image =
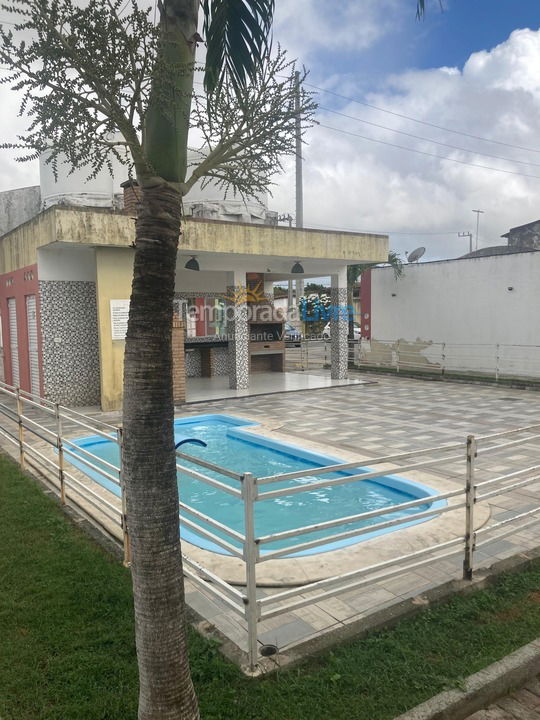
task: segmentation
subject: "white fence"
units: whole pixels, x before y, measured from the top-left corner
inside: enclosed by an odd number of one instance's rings
[[[540,522],[540,505],[475,530],[475,509],[481,503],[540,481],[540,463],[477,482],[475,475],[475,465],[478,457],[537,442],[540,437],[540,424],[477,438],[470,436],[463,442],[370,459],[366,464],[375,469],[358,473],[359,461],[257,478],[248,472],[238,473],[184,453],[177,451],[179,472],[242,500],[244,517],[244,532],[240,533],[185,503],[179,503],[180,523],[242,561],[245,569],[245,587],[240,589],[184,554],[184,574],[197,586],[247,622],[249,666],[254,669],[259,659],[258,623],[349,591],[365,587],[447,558],[463,556],[463,578],[471,580],[475,566],[475,552],[490,542],[525,530]],[[0,383],[0,435],[15,446],[22,468],[28,463],[40,470],[64,503],[74,506],[111,535],[110,523],[123,543],[125,564],[130,560],[129,518],[126,514],[125,495],[122,468],[106,462],[75,444],[65,434],[88,430],[121,446],[123,433],[120,429],[7,385]],[[463,533],[428,547],[318,581],[289,588],[261,598],[257,598],[257,569],[259,565],[291,554],[404,524],[408,518],[391,516],[403,510],[450,499],[453,503],[417,512],[408,519],[419,520],[461,510],[463,514]],[[429,469],[438,470],[456,462],[462,463],[463,487],[379,509],[262,536],[257,536],[254,517],[256,504],[276,498],[398,473]],[[84,482],[65,466],[70,456],[120,489],[121,498],[97,484]],[[314,482],[275,488],[277,484],[305,477],[306,472],[317,478]],[[288,540],[291,544],[276,550],[262,551],[269,543]],[[232,485],[207,475],[207,470],[234,481]],[[302,537],[318,531],[327,531],[324,537],[309,540]],[[375,522],[360,528],[351,525],[367,520]],[[351,473],[335,477],[327,477],[333,473]]]

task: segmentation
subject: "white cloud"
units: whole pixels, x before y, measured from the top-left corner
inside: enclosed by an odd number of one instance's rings
[[[319,50],[334,51],[336,56],[352,50],[356,52],[364,50],[372,46],[395,27],[400,15],[400,4],[398,0],[342,0],[330,3],[319,0],[280,0],[276,5],[274,35],[290,53],[292,57],[297,57],[301,62],[311,63]]]
[[[537,219],[540,214],[537,198],[540,193],[540,180],[475,168],[401,150],[317,127],[309,132],[304,171],[305,225],[379,231],[416,232],[412,236],[393,235],[391,247],[401,251],[425,244],[428,258],[452,256],[466,251],[466,242],[453,235],[430,236],[426,233],[474,229],[475,217],[471,211],[477,207],[485,211],[481,221],[481,245],[497,244],[509,227]],[[462,70],[444,67],[427,70],[408,70],[386,78],[366,100],[371,104],[430,123],[523,147],[540,149],[540,31],[518,30],[494,49],[473,53]],[[398,0],[345,0],[328,10],[328,4],[318,0],[282,0],[277,5],[275,36],[296,56],[319,67],[325,87],[345,95],[363,100],[362,78],[355,75],[355,65],[343,63],[343,73],[338,62],[344,52],[358,51],[358,58],[366,58],[361,49],[377,50],[379,40],[388,41],[396,16],[388,26],[391,10],[400,13]],[[387,142],[459,160],[540,176],[540,154],[453,134],[320,93],[320,104],[365,120],[470,150],[462,152],[383,130],[321,110],[318,118],[324,124]],[[39,182],[37,163],[16,164],[10,151],[1,150],[0,191]],[[0,85],[0,101],[2,108],[1,139],[12,139],[25,124],[17,116],[16,96],[5,86]],[[281,212],[294,212],[294,172],[290,161],[288,174],[280,178],[271,206]],[[477,151],[538,164],[529,166],[482,156]],[[320,69],[321,59],[334,56],[336,64]]]
[[[420,233],[468,230],[476,226],[472,209],[482,209],[480,245],[503,244],[500,235],[510,227],[537,219],[540,215],[537,199],[540,193],[540,180],[475,168],[380,145],[319,127],[310,131],[305,154],[304,180],[305,224],[371,230],[417,231],[417,236],[393,235],[391,246],[403,252],[419,245],[427,246],[427,258],[454,256],[466,251],[467,243],[453,235],[427,236]],[[472,54],[462,71],[453,68],[407,71],[389,78],[382,89],[366,98],[372,105],[438,125],[506,143],[540,150],[540,32],[519,29],[495,49]],[[540,154],[486,142],[436,129],[350,102],[338,108],[341,112],[398,130],[457,146],[472,152],[455,150],[380,129],[322,111],[319,117],[321,123],[380,140],[467,162],[540,176]],[[292,173],[283,179],[273,203],[280,212],[294,211],[294,188]],[[319,102],[325,107],[336,107],[336,98],[321,93]],[[523,165],[480,155],[480,152],[539,165]],[[354,96],[349,74],[346,79],[348,95]],[[334,78],[333,88],[339,93],[338,78]]]

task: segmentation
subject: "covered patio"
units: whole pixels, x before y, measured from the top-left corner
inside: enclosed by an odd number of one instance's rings
[[[386,236],[284,228],[209,220],[189,223],[180,243],[176,281],[177,316],[184,329],[184,351],[177,346],[176,354],[183,352],[185,360],[185,398],[186,402],[330,387],[348,383],[348,334],[347,267],[353,264],[385,261],[389,243]],[[289,320],[299,329],[303,324],[299,311],[288,314],[274,307],[273,284],[303,280],[331,276],[331,303],[329,315],[331,330],[330,371],[314,374],[286,373],[284,325]]]

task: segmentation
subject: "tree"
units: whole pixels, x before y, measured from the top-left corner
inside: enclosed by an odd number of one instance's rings
[[[271,175],[281,168],[281,155],[295,153],[294,128],[298,112],[294,105],[294,67],[280,50],[271,58],[268,43],[275,0],[202,0],[203,28],[207,49],[204,82],[207,96],[192,103],[196,49],[201,40],[198,30],[199,0],[160,0],[158,25],[153,23],[151,11],[138,8],[135,0],[127,10],[124,0],[89,0],[81,7],[71,0],[13,0],[3,8],[19,20],[13,29],[0,27],[0,61],[11,70],[3,80],[23,94],[21,112],[30,115],[29,129],[12,146],[24,151],[21,159],[34,158],[47,149],[54,169],[64,156],[74,168],[86,167],[91,177],[111,163],[111,154],[133,168],[143,196],[136,224],[134,270],[125,355],[123,425],[123,461],[130,535],[137,653],[140,679],[139,712],[140,720],[195,720],[199,715],[187,657],[173,421],[171,334],[176,261],[183,197],[197,180],[208,177],[245,195],[254,195],[269,186]],[[199,165],[188,169],[187,150],[189,127],[196,127],[201,138]],[[300,107],[304,129],[316,107],[309,94],[303,92]]]

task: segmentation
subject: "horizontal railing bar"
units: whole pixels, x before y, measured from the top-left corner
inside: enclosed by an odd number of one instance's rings
[[[34,435],[39,438],[44,442],[52,446],[56,447],[56,435],[54,441],[52,440],[48,437],[44,435],[43,435],[35,429],[27,425],[23,425],[24,428]]]
[[[184,511],[189,513],[198,519],[204,522],[236,539],[241,543],[245,542],[245,537],[241,534],[234,530],[186,504],[180,501],[178,506]]]
[[[532,425],[520,427],[520,428],[490,434],[482,436],[479,436],[476,438],[477,442],[484,441],[501,437],[506,437],[514,435],[520,433],[525,432],[529,432],[535,430],[540,429],[540,423]]]
[[[383,515],[391,514],[398,511],[412,508],[420,505],[450,498],[464,494],[464,490],[460,489],[445,493],[429,496],[412,501],[389,506],[382,508],[336,519],[277,533],[256,538],[256,542],[262,545],[268,543],[286,539],[311,532],[315,532],[337,526],[344,525]]]
[[[341,477],[333,479],[324,480],[278,490],[261,493],[257,496],[256,500],[263,500],[286,495],[296,494],[302,492],[312,491],[316,489],[346,484],[359,481],[364,481],[398,472],[401,473],[412,470],[424,468],[443,463],[448,463],[462,459],[461,454],[447,458],[440,458],[389,469],[377,471],[372,471],[355,475]],[[304,476],[310,474],[309,470],[304,472]]]
[[[459,442],[454,444],[386,456],[353,461],[305,470],[258,478],[256,483],[259,485],[283,481],[303,477],[307,474],[314,474],[318,475],[347,470],[359,467],[364,463],[370,464],[370,466],[402,459],[407,459],[410,457],[431,454],[465,448],[465,442]],[[401,467],[390,470],[386,470],[385,473],[394,472],[397,470],[401,471]],[[446,461],[450,461],[447,457]]]
[[[228,583],[220,577],[197,562],[182,552],[182,558],[184,563],[189,565],[193,569],[201,573],[206,578],[220,587],[226,594],[244,604],[244,594]]]
[[[2,403],[0,403],[0,412],[1,412],[7,416],[11,416],[11,418],[14,422],[18,422],[18,418],[19,418],[17,411]]]
[[[490,543],[501,540],[512,535],[517,535],[530,527],[532,527],[540,522],[540,517],[529,521],[525,523],[518,528],[511,528],[502,533],[500,533],[493,537],[489,537],[484,540],[475,544],[474,549],[475,551],[480,548],[484,547]]]
[[[341,575],[321,580],[305,585],[293,588],[274,595],[263,597],[259,601],[262,606],[292,597],[299,593],[307,593],[322,588],[330,586],[338,582],[364,576],[408,560],[413,560],[422,556],[442,550],[455,545],[464,543],[464,537],[460,537],[407,554],[395,557],[385,561],[348,572]]]
[[[260,620],[266,620],[284,613],[288,613],[306,606],[314,604],[346,592],[358,589],[364,586],[390,579],[399,575],[447,558],[462,554],[462,548],[443,553],[433,558],[427,558],[387,572],[374,577],[364,578],[360,578],[351,582],[336,588],[331,589],[309,598],[305,598],[286,604],[275,610],[261,613]],[[267,598],[263,598],[259,602],[261,605]],[[303,588],[299,588],[300,592]]]
[[[104,465],[117,473],[120,473],[120,468],[109,462],[101,458],[98,458],[97,456],[83,448],[67,438],[63,437],[62,436],[61,441],[65,451],[74,454],[70,450],[66,448],[66,444],[70,445],[71,447],[76,448],[77,452],[81,452],[82,454],[92,458],[92,459],[97,460]]]
[[[22,444],[25,449],[30,452],[40,457],[50,465],[58,471],[58,466],[56,462],[52,459],[43,454],[27,442],[23,442]]]
[[[235,488],[229,486],[224,483],[213,479],[203,474],[185,467],[178,464],[176,466],[177,470],[187,475],[219,489],[233,496],[241,498],[241,492]]]
[[[4,428],[0,428],[0,433],[15,444],[17,445],[19,444],[19,440],[17,436]]]
[[[98,429],[76,418],[69,417],[63,416],[63,419],[66,419],[78,426],[84,427],[84,428],[101,437],[113,443],[117,443],[117,437],[114,431],[110,434],[104,431]]]
[[[245,617],[245,604],[239,605],[223,593],[214,588],[208,583],[203,580],[192,570],[184,565],[184,575],[192,582],[196,585],[200,586],[203,590],[227,605],[231,610],[243,618]]]
[[[540,513],[540,507],[536,508],[516,515],[510,518],[491,524],[490,526],[484,527],[476,531],[475,535],[478,536],[483,535],[489,532],[492,532],[499,528],[515,522],[530,516]]]
[[[55,413],[55,409],[53,404],[45,400],[39,402],[29,397],[25,397],[21,389],[20,395],[20,399],[23,404],[32,406],[42,412],[47,413],[53,417]]]
[[[530,472],[534,472],[540,469],[540,465],[535,465],[527,468],[522,469],[484,481],[476,483],[476,489],[481,488],[507,480],[513,479],[521,476]]]
[[[104,470],[95,465],[85,458],[79,455],[67,447],[64,447],[64,453],[75,458],[86,466],[92,469],[96,472],[101,476],[109,480],[115,484],[115,485],[120,486],[120,482],[118,477],[115,477],[108,473]],[[91,479],[99,483],[99,480],[94,480],[92,477]]]
[[[537,438],[540,438],[540,434],[537,434],[523,439],[515,440],[497,445],[492,446],[485,448],[479,448],[476,453],[479,455],[497,452],[504,449],[516,446],[525,444],[534,440]]]
[[[409,516],[396,518],[360,528],[346,531],[315,540],[310,541],[287,547],[283,549],[267,553],[260,557],[259,562],[273,559],[319,546],[324,545],[373,532],[401,525],[419,520],[444,514],[465,507],[466,503],[463,502],[456,505],[448,505],[437,510],[431,509]]]
[[[29,402],[38,403],[39,407],[48,406],[54,408],[55,404],[51,401],[37,394],[28,391],[21,388],[19,388],[19,393],[21,397],[25,402]]]
[[[105,510],[109,510],[116,515],[122,517],[122,511],[114,506],[72,475],[72,474],[64,470],[65,485],[77,492],[88,502],[93,505],[99,510],[116,522],[117,518],[111,515]]]
[[[526,479],[517,483],[500,488],[484,493],[476,495],[477,501],[481,501],[491,497],[502,495],[508,492],[524,487],[540,480],[540,476],[534,476],[534,477]]]
[[[16,397],[16,392],[17,388],[15,386],[11,386],[3,382],[0,382],[0,390],[5,393],[13,396]]]
[[[214,471],[231,478],[240,481],[242,477],[242,475],[234,471],[229,470],[209,461],[183,453],[177,450],[175,455],[180,458]]]
[[[236,557],[243,559],[243,555],[241,551],[226,540],[223,539],[211,532],[201,527],[187,518],[179,516],[180,524],[185,526],[191,529],[198,534],[203,536],[220,546]]]
[[[73,415],[90,421],[90,422],[98,424],[114,433],[118,430],[118,427],[105,422],[97,418],[91,417],[86,415],[66,406],[59,405],[60,414],[64,414],[65,419],[72,419]]]
[[[23,414],[20,414],[20,419],[37,427],[49,434],[56,439],[57,435],[56,431],[51,430],[43,425]],[[26,428],[32,432],[33,432],[31,428]],[[37,435],[41,437],[38,433],[34,433]]]

